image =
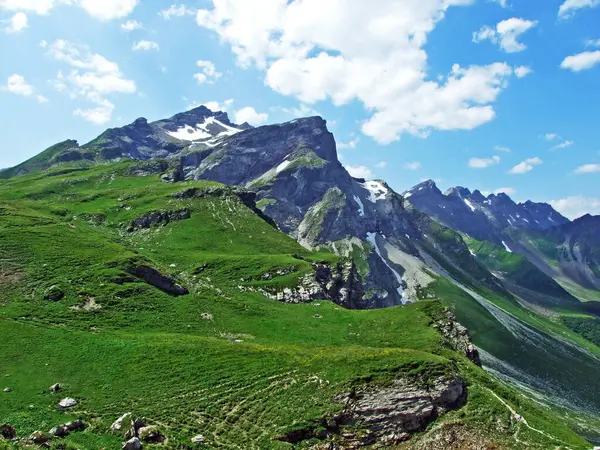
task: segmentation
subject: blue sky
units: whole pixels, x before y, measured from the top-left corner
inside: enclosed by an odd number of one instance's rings
[[[600,213],[600,0],[379,0],[376,8],[367,0],[252,0],[206,0],[177,3],[149,0],[0,0],[0,168],[14,165],[69,137],[86,143],[107,128],[121,126],[141,116],[155,121],[200,104],[227,110],[232,121],[249,121],[255,125],[285,121],[304,115],[322,114],[336,138],[342,161],[354,175],[384,179],[400,193],[424,179],[435,179],[443,190],[456,184],[491,192],[504,190],[517,200],[547,201],[572,218],[587,212]]]

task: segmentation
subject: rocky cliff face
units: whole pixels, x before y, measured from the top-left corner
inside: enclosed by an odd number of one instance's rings
[[[555,244],[541,249],[548,258],[559,262],[560,271],[562,275],[576,282],[587,289],[600,290],[600,216],[592,216],[588,214],[572,222],[546,231],[543,236],[547,241]]]
[[[358,303],[354,297],[339,294],[337,302],[355,307],[386,307],[426,298],[427,286],[435,279],[430,275],[437,270],[428,261],[459,267],[465,277],[473,277],[474,282],[488,280],[493,289],[500,288],[489,272],[475,261],[458,235],[437,225],[404,203],[404,199],[382,181],[369,181],[352,178],[338,160],[335,140],[321,117],[311,117],[280,124],[254,128],[232,124],[226,114],[200,107],[165,120],[149,123],[143,117],[124,127],[108,130],[96,139],[83,146],[59,151],[54,157],[73,158],[72,153],[92,155],[97,159],[133,158],[143,161],[130,168],[142,177],[159,171],[164,182],[176,182],[188,179],[205,179],[243,188],[254,193],[253,203],[282,230],[309,248],[328,248],[353,262],[362,282],[363,301]],[[314,295],[305,293],[290,293],[292,297]]]

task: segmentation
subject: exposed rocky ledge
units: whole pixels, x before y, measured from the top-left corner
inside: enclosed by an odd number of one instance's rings
[[[185,208],[180,210],[170,211],[152,211],[132,221],[127,231],[130,232],[141,229],[147,229],[156,226],[163,226],[173,221],[185,220],[191,218],[191,213],[189,209]]]
[[[181,199],[203,198],[210,197],[229,197],[234,196],[244,205],[270,225],[277,229],[275,221],[270,217],[264,214],[256,205],[256,193],[243,188],[236,188],[225,186],[200,189],[202,188],[189,188],[177,193],[171,195],[172,198]]]
[[[176,296],[186,295],[190,292],[185,288],[176,283],[173,279],[162,274],[158,270],[146,265],[140,265],[127,268],[127,272],[136,277],[142,279],[147,283],[159,289],[168,294]]]
[[[462,353],[475,364],[481,367],[481,362],[479,353],[477,349],[473,344],[467,329],[458,322],[453,312],[449,308],[444,308],[442,312],[434,317],[435,322],[433,327],[438,329],[441,334],[446,340],[447,346],[456,351]]]
[[[326,263],[316,263],[312,265],[313,271],[301,277],[296,287],[287,287],[280,290],[273,288],[254,288],[250,286],[239,286],[239,290],[259,292],[271,299],[287,303],[297,304],[310,302],[316,300],[330,300],[349,309],[364,309],[364,293],[361,279],[355,264],[349,259],[332,266]]]
[[[368,386],[345,394],[336,400],[345,405],[343,411],[333,417],[320,419],[313,426],[294,430],[275,437],[273,439],[296,444],[309,439],[320,439],[328,442],[322,446],[313,447],[326,449],[351,449],[371,445],[394,445],[410,439],[413,433],[424,430],[431,421],[451,410],[457,409],[466,403],[468,393],[466,384],[462,379],[454,377],[441,377],[434,380],[426,386],[417,386],[415,381],[398,377],[386,386]]]

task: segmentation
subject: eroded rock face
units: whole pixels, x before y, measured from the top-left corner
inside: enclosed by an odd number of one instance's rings
[[[435,317],[436,321],[434,325],[446,340],[448,345],[454,350],[462,353],[476,365],[481,366],[481,362],[479,352],[472,342],[467,329],[459,323],[457,322],[456,317],[452,311],[446,308],[440,317]]]
[[[365,304],[362,283],[355,264],[349,259],[332,266],[325,263],[313,264],[313,272],[303,276],[295,287],[286,288],[280,291],[272,291],[258,288],[259,292],[271,299],[292,304],[306,303],[316,300],[330,300],[342,306],[353,309],[363,309],[369,306]],[[253,290],[253,288],[240,286],[240,290]]]
[[[454,377],[437,378],[425,386],[417,385],[414,380],[399,378],[395,379],[387,386],[368,386],[358,391],[348,393],[335,400],[346,405],[344,410],[335,417],[321,419],[319,424],[312,428],[296,430],[275,438],[284,442],[297,443],[313,438],[322,439],[334,438],[341,448],[355,448],[368,445],[394,445],[409,439],[413,433],[424,430],[431,421],[451,410],[457,409],[466,403],[468,393],[466,384],[462,379]]]
[[[404,433],[412,433],[424,429],[426,425],[440,415],[463,404],[466,399],[466,385],[464,381],[459,379],[438,379],[430,388],[420,388],[406,380],[396,378],[389,387],[366,390],[355,395],[346,396],[347,405],[342,422],[351,424],[360,422],[369,429],[368,440],[389,442],[395,435],[404,439]]]
[[[132,221],[127,231],[130,232],[141,229],[147,229],[152,227],[166,225],[173,221],[185,220],[191,218],[191,213],[189,209],[185,208],[184,209],[172,211],[153,211],[143,215],[139,218]]]

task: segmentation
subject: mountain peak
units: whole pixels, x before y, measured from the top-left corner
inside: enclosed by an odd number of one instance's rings
[[[459,186],[458,186],[450,188],[446,191],[444,195],[449,196],[457,196],[461,198],[470,197],[471,195],[471,191],[467,188]]]

